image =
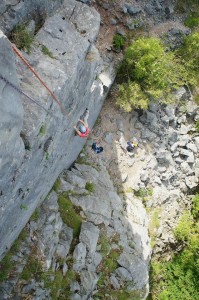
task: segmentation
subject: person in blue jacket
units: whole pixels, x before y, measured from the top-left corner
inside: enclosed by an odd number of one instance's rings
[[[92,144],[92,148],[94,152],[98,154],[99,153],[103,152],[103,147],[99,147],[97,146],[97,142],[95,142]]]

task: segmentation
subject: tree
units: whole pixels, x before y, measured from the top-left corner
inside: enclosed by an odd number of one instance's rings
[[[190,35],[186,37],[185,37],[183,45],[179,50],[177,53],[181,58],[181,59],[186,71],[186,81],[193,86],[197,83],[199,75],[199,32],[195,32]]]
[[[134,41],[132,45],[128,48],[125,54],[124,59],[118,71],[119,93],[117,102],[124,110],[129,111],[134,107],[138,108],[138,107],[146,109],[151,99],[157,101],[164,103],[171,103],[173,100],[173,91],[183,85],[185,82],[183,78],[184,68],[180,64],[175,56],[173,52],[166,52],[160,40],[156,38],[139,38],[138,40]]]

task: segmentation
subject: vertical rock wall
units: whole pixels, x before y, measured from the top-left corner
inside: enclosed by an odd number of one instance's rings
[[[90,111],[89,123],[90,127],[94,124],[106,95],[104,92],[103,85],[99,80],[95,80],[99,71],[103,69],[103,63],[98,52],[93,43],[97,36],[100,23],[100,16],[96,11],[76,1],[64,1],[63,5],[53,16],[48,18],[43,27],[36,35],[30,55],[23,53],[24,56],[58,97],[69,114],[70,118],[62,113],[59,106],[52,99],[45,89],[34,76],[12,52],[10,43],[2,33],[0,37],[0,73],[45,107],[49,113],[30,101],[0,79],[0,97],[1,101],[0,122],[1,140],[0,149],[1,160],[0,179],[0,258],[4,255],[18,235],[34,210],[44,199],[51,188],[56,178],[61,171],[71,165],[83,147],[85,140],[75,136],[73,126],[87,106]],[[53,59],[42,52],[42,46],[46,46],[51,51]],[[7,16],[8,10],[1,18],[1,20]],[[19,3],[23,12],[23,3]]]

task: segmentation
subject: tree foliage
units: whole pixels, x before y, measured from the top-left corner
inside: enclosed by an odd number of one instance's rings
[[[183,64],[186,71],[186,81],[192,85],[193,87],[197,83],[199,75],[199,32],[195,32],[190,35],[186,37],[185,37],[183,45],[179,50],[177,53],[179,57],[181,57],[182,64]]]
[[[181,217],[177,226],[175,230],[175,234],[180,244],[182,242],[187,245],[181,252],[173,256],[173,257],[169,262],[161,261],[152,263],[151,290],[150,299],[155,300],[197,300],[199,293],[199,255],[198,257],[199,249],[199,219],[198,221],[199,213],[199,196],[197,193],[193,199],[192,216],[189,212],[185,212],[183,216]]]
[[[160,40],[156,38],[144,38],[142,37],[133,42],[133,43],[127,50],[125,54],[124,59],[118,71],[119,91],[118,103],[124,110],[129,111],[134,107],[147,108],[151,99],[166,103],[172,102],[173,98],[173,91],[185,83],[183,75],[185,70],[176,57],[173,52],[166,52]]]

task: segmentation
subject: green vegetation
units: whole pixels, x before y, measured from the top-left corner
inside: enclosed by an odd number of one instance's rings
[[[187,212],[183,214],[180,219],[179,222],[174,231],[174,236],[175,234],[176,239],[183,242],[188,241],[189,237],[190,236],[193,224],[193,219],[190,213],[188,212]]]
[[[171,103],[175,100],[173,95],[174,91],[181,86],[186,85],[191,89],[199,83],[199,70],[198,66],[199,56],[199,32],[194,32],[185,38],[182,46],[179,50],[174,52],[166,50],[159,38],[147,38],[141,37],[134,41],[127,49],[124,56],[124,59],[118,69],[117,79],[118,85],[118,95],[117,104],[126,111],[129,112],[134,108],[147,109],[151,100],[157,101],[161,103]],[[193,21],[195,22],[199,22],[199,17]],[[198,95],[197,93],[195,97],[197,99]]]
[[[197,121],[196,122],[195,126],[196,128],[196,132],[199,133],[199,120]]]
[[[176,8],[179,12],[183,13],[189,11],[191,7],[192,12],[193,11],[195,11],[198,7],[198,0],[178,0],[176,3]]]
[[[198,66],[199,54],[199,32],[195,32],[190,35],[184,38],[183,46],[177,51],[177,55],[180,56],[180,57],[185,69],[184,74],[187,84],[188,82],[191,86],[195,86],[198,82],[199,78],[199,70]]]
[[[197,12],[192,12],[185,21],[184,23],[185,25],[186,26],[190,28],[193,28],[199,26],[199,13]]]
[[[54,272],[52,272],[52,273],[54,277],[54,280],[51,281],[49,277],[50,277],[51,274],[44,275],[45,287],[51,290],[51,296],[52,300],[63,300],[70,299],[66,297],[71,295],[70,288],[70,283],[76,279],[76,275],[74,271],[69,269],[64,278],[62,271],[63,270],[58,270]]]
[[[192,214],[195,219],[198,219],[199,217],[199,194],[196,194],[192,200],[193,204],[192,209]]]
[[[164,103],[169,103],[173,101],[173,90],[184,84],[183,76],[183,68],[174,55],[174,53],[166,52],[164,47],[160,40],[156,38],[142,38],[137,39],[126,51],[123,61],[118,70],[117,81],[120,83],[117,104],[129,113],[134,108],[139,108],[146,109],[148,106],[151,99]]]
[[[63,222],[73,229],[73,234],[74,238],[77,238],[79,235],[81,227],[82,220],[80,216],[79,217],[80,208],[74,206],[71,202],[67,193],[65,192],[59,196],[58,202],[59,206],[59,211]]]
[[[185,246],[178,254],[173,255],[172,259],[169,262],[162,260],[158,262],[152,261],[151,270],[151,292],[148,299],[155,300],[194,300],[198,300],[199,288],[199,259],[198,255],[199,251],[199,218],[198,220],[199,212],[199,196],[197,193],[193,199],[192,216],[188,211],[184,213],[174,231],[174,233],[178,241],[178,243]]]
[[[157,230],[160,226],[159,215],[161,210],[159,207],[158,209],[154,209],[151,211],[151,215],[149,225],[149,233],[151,240],[151,247],[153,248],[155,246]]]
[[[86,182],[85,189],[89,191],[91,193],[93,193],[95,191],[95,187],[93,183],[91,182]]]
[[[106,234],[102,232],[99,239],[98,244],[102,246],[100,252],[103,258],[102,262],[100,264],[97,269],[97,273],[99,274],[98,287],[98,293],[95,295],[96,299],[112,299],[110,295],[117,294],[121,294],[121,291],[116,291],[112,290],[111,284],[109,281],[111,273],[118,267],[118,265],[117,261],[119,257],[122,252],[122,248],[120,246],[116,249],[111,249],[111,243],[116,242],[118,242],[119,237],[116,235],[111,238],[108,238]],[[123,299],[121,298],[116,298],[119,299]]]
[[[100,252],[103,258],[107,256],[110,251],[111,247],[110,240],[107,236],[107,235],[103,233],[103,234],[100,235],[100,240],[99,238],[98,244],[102,245],[101,246],[101,248]]]
[[[44,281],[44,287],[51,290],[50,296],[51,295],[52,300],[65,300],[66,296],[70,296],[71,295],[70,290],[70,286],[71,282],[78,278],[76,278],[76,273],[72,270],[68,270],[68,271],[64,277],[62,273],[62,267],[54,272],[51,270],[45,271],[44,269],[36,248],[34,248],[29,256],[26,264],[21,274],[21,279],[26,280],[26,281],[34,278],[35,280],[40,281]]]
[[[21,210],[28,210],[28,208],[26,204],[21,204],[20,207]],[[23,199],[23,198],[22,197],[22,199]]]
[[[18,24],[13,30],[11,33],[10,38],[13,43],[17,46],[17,48],[21,49],[27,52],[28,53],[30,53],[32,43],[34,39],[34,38],[27,30],[25,24]]]
[[[14,243],[9,251],[5,256],[0,262],[0,282],[1,282],[7,279],[12,274],[12,270],[13,272],[15,267],[15,262],[12,260],[12,256],[16,254],[20,249],[21,245],[22,242],[26,239],[27,233],[25,229],[23,229],[17,240]]]
[[[27,280],[26,281],[31,279],[32,278],[36,278],[34,279],[39,280],[41,279],[41,275],[43,272],[43,267],[40,258],[38,257],[36,249],[34,248],[30,254],[27,261],[25,266],[21,274],[21,279]]]
[[[39,135],[44,136],[46,133],[46,125],[42,125],[39,131]]]
[[[34,221],[34,222],[38,221],[39,215],[39,210],[40,209],[36,208],[30,219],[30,221]]]
[[[54,184],[52,189],[56,192],[58,192],[60,190],[61,184],[61,179],[58,177]]]
[[[153,188],[150,186],[146,188],[142,188],[137,191],[133,191],[135,196],[141,198],[143,203],[143,204],[147,204],[146,203],[150,198],[153,194]]]
[[[119,34],[115,34],[113,38],[113,46],[116,51],[121,51],[124,47],[125,42],[125,38]]]
[[[42,51],[43,53],[51,58],[55,58],[54,57],[52,53],[46,46],[42,45]]]

